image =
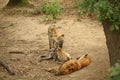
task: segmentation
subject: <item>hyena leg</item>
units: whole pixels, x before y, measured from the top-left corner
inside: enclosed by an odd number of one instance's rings
[[[54,37],[52,38],[54,49],[53,53],[50,55],[52,56],[54,61],[58,61],[58,59],[57,50],[59,46],[58,45],[58,40],[57,42],[56,37]]]
[[[49,49],[51,49],[52,48],[52,44],[51,37],[52,36],[48,35],[49,39]]]
[[[40,62],[46,60],[54,59],[50,56],[41,56],[40,58]]]
[[[54,52],[54,48],[50,49],[48,54],[50,55],[46,56],[41,56],[40,59],[41,57],[40,61],[53,59]]]
[[[50,55],[46,56],[41,56],[41,57],[40,61],[53,59],[55,49],[54,48],[54,42],[51,36],[49,34],[49,49],[50,47],[49,52],[48,54]]]
[[[56,51],[53,53],[53,59],[54,61],[58,61],[58,57]]]

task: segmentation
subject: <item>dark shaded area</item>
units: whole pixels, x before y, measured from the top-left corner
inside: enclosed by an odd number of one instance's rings
[[[120,59],[120,32],[116,30],[114,31],[110,31],[110,29],[108,29],[108,26],[110,26],[110,22],[107,20],[105,21],[103,21],[103,25],[106,38],[106,43],[108,48],[110,60],[110,65],[113,66],[114,66],[116,62]]]
[[[8,4],[6,5],[8,6],[12,6],[19,5],[23,5],[28,4],[28,1],[26,0],[9,0]]]

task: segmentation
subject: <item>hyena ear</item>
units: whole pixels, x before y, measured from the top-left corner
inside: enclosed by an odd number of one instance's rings
[[[83,57],[87,57],[89,55],[87,54]]]
[[[76,58],[77,60],[81,58],[79,57]]]
[[[64,37],[64,34],[60,35],[63,37]]]

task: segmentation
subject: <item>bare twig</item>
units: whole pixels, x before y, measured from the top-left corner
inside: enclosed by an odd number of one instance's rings
[[[0,65],[7,70],[10,75],[15,75],[15,73],[11,70],[9,68],[6,64],[1,61],[0,60]]]
[[[13,54],[24,54],[24,52],[18,51],[11,51],[8,53]]]

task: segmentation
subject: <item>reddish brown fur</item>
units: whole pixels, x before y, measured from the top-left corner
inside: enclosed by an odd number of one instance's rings
[[[57,70],[56,75],[62,75],[69,74],[80,69],[81,68],[85,67],[89,65],[91,61],[89,57],[87,56],[89,55],[85,55],[81,57],[77,60],[70,60],[66,62],[58,68],[58,72]]]
[[[69,74],[80,69],[81,67],[81,66],[77,60],[70,60],[66,62],[61,66],[60,66],[57,73],[55,74],[58,75],[62,75]]]
[[[85,67],[89,65],[91,61],[89,57],[87,56],[85,57],[80,59],[79,61],[81,64],[81,68]]]

